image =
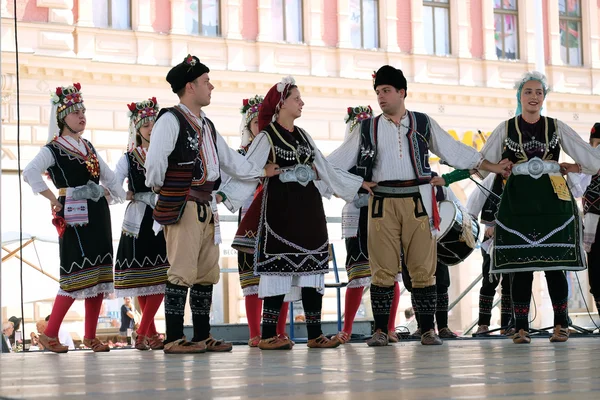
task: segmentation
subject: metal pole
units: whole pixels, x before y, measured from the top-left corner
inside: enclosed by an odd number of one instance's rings
[[[535,4],[534,7],[536,11],[535,14],[535,69],[545,75],[545,59],[544,32],[543,23],[544,13],[542,12],[543,8],[543,0],[534,0]],[[541,109],[541,114],[545,116],[545,109],[544,104]]]

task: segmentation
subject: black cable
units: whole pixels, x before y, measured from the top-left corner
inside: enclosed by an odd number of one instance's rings
[[[17,1],[13,0],[14,7],[13,12],[15,39],[15,58],[16,80],[16,103],[17,125],[17,172],[18,180],[19,202],[19,254],[20,276],[20,288],[21,310],[21,325],[23,348],[25,351],[25,341],[26,337],[25,332],[24,303],[23,270],[23,204],[22,193],[21,170],[21,153],[20,130],[20,85],[19,62],[19,53],[17,19]]]
[[[600,328],[595,322],[592,316],[589,308],[585,299],[585,296],[583,292],[582,288],[577,272],[574,272],[576,276],[578,283],[579,288],[582,296],[582,298],[586,307],[586,309],[590,319],[594,325],[597,329],[600,329]],[[590,266],[587,267],[590,268]],[[600,314],[600,309],[599,312]]]

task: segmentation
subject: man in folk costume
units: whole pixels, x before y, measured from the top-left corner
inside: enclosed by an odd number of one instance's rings
[[[371,282],[371,273],[367,245],[368,205],[368,191],[361,189],[353,201],[346,204],[342,211],[342,237],[345,241],[347,255],[346,260],[346,270],[348,277],[348,283],[345,295],[344,320],[343,329],[336,336],[341,343],[347,343],[351,338],[354,319],[361,304],[364,288],[369,286]],[[346,123],[346,138],[363,120],[374,117],[371,106],[357,106],[355,107],[348,107],[345,119]],[[399,281],[403,277],[398,274],[394,287],[394,293],[388,325],[388,338],[390,342],[398,342],[398,337],[395,331],[395,319],[399,303],[400,296]],[[356,174],[356,165],[348,171]]]
[[[591,175],[570,173],[569,176],[569,181],[574,197],[582,197],[583,203],[584,221],[583,219],[584,231],[583,242],[585,250],[587,254],[588,268],[588,274],[590,290],[594,298],[597,309],[600,310],[600,232],[598,228],[598,224],[600,217],[600,174]],[[596,122],[591,129],[590,134],[590,145],[596,149],[600,144],[600,122]]]
[[[170,265],[165,293],[166,340],[164,349],[165,353],[195,353],[207,351],[231,351],[231,343],[213,339],[210,333],[210,315],[213,287],[219,280],[219,247],[220,237],[217,209],[212,193],[220,183],[220,168],[230,176],[240,179],[253,179],[262,176],[277,174],[275,165],[264,168],[247,161],[244,157],[229,147],[202,110],[210,104],[211,93],[214,87],[209,80],[209,68],[200,62],[197,57],[188,55],[183,62],[170,69],[166,79],[181,101],[177,106],[162,109],[153,129],[151,142],[146,159],[146,185],[160,195],[153,213],[155,221],[164,227],[168,258]],[[185,304],[189,288],[194,332],[192,341],[185,340],[183,330]]]
[[[371,288],[371,301],[377,330],[367,344],[371,346],[388,346],[387,327],[394,290],[395,277],[400,271],[400,254],[402,249],[412,282],[416,308],[420,316],[423,332],[421,343],[425,345],[442,344],[441,340],[434,331],[434,316],[436,309],[435,271],[436,267],[436,241],[432,231],[439,227],[439,216],[432,187],[429,183],[432,175],[428,160],[428,151],[432,151],[453,166],[470,169],[476,168],[501,173],[505,173],[505,164],[490,164],[474,149],[455,140],[426,114],[406,110],[405,105],[407,82],[401,70],[387,65],[380,68],[374,76],[374,89],[383,114],[362,122],[329,158],[334,165],[347,170],[356,165],[357,172],[367,181],[378,182],[369,201],[368,246],[372,279]]]

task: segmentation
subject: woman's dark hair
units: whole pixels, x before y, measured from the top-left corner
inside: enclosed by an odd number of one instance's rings
[[[57,119],[57,125],[59,130],[58,135],[59,136],[61,135],[63,130],[65,127],[65,125],[63,121]]]
[[[290,97],[291,93],[291,92],[294,88],[298,88],[297,85],[290,85],[288,89],[287,93],[284,99],[285,100]]]
[[[142,145],[142,139],[140,130],[139,129],[136,131],[135,142],[136,147],[138,147]]]

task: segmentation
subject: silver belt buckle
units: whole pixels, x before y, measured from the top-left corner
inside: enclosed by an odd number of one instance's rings
[[[282,173],[279,176],[280,181],[284,183],[296,182],[306,187],[310,181],[316,179],[316,174],[313,170],[309,165],[301,164],[296,164],[295,166],[290,168],[284,169]]]
[[[555,172],[560,172],[560,168],[559,164],[551,162],[543,161],[539,157],[535,157],[525,163],[518,164],[513,167],[513,172],[517,175],[529,175],[535,179],[539,179],[542,175]]]

